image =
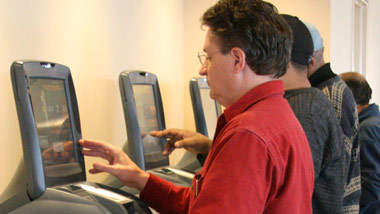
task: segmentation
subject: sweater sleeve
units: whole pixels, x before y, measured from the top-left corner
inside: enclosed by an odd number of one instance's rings
[[[331,107],[331,112],[327,109],[317,117],[315,115],[301,116],[297,116],[307,136],[312,153],[315,176],[315,182],[313,198],[313,213],[324,213],[328,210],[332,213],[340,213],[342,209],[343,203],[345,177],[344,160],[344,143],[343,134],[336,118],[335,113]]]
[[[140,198],[144,201],[151,207],[160,213],[182,214],[187,212],[189,206],[190,194],[191,190],[192,189],[173,185],[173,183],[169,182],[158,177],[152,174],[151,173],[149,179],[144,189],[140,193]]]
[[[312,154],[315,179],[316,180],[317,180],[320,174],[322,167],[324,155],[325,150],[324,152],[325,142],[327,141],[327,137],[328,133],[326,132],[324,127],[321,127],[322,124],[318,124],[315,120],[314,115],[310,114],[297,114],[297,111],[296,114],[297,118],[302,126],[307,137]],[[324,132],[322,133],[319,132]]]
[[[332,111],[323,121],[319,121],[319,129],[320,135],[324,134],[325,135],[323,147],[319,148],[324,151],[322,155],[323,159],[318,180],[316,178],[313,197],[313,213],[326,213],[326,211],[331,211],[328,213],[340,213],[343,208],[344,190],[347,170],[345,167],[345,153],[344,151],[345,145],[343,133],[339,124],[335,116],[335,112]]]

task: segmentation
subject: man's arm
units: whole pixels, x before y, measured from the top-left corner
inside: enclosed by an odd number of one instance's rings
[[[193,153],[206,155],[211,147],[212,140],[203,135],[199,133],[187,130],[173,129],[168,129],[161,131],[153,131],[149,133],[155,137],[168,138],[168,140],[163,151],[163,155],[169,155],[174,149],[179,148],[183,148]]]
[[[186,213],[188,206],[190,192],[189,188],[175,186],[171,183],[146,172],[137,167],[121,149],[107,143],[90,140],[80,140],[79,143],[83,148],[82,153],[87,156],[100,157],[106,160],[108,160],[109,164],[95,163],[93,164],[93,168],[89,170],[92,174],[106,172],[111,174],[118,178],[123,183],[127,186],[135,188],[141,191],[141,198],[147,202],[151,206],[158,211],[166,213]]]
[[[97,162],[93,163],[93,168],[89,170],[90,173],[95,174],[103,172],[109,173],[116,177],[125,185],[134,188],[138,189],[140,191],[143,189],[148,181],[150,175],[146,172],[140,169],[121,149],[107,143],[98,141],[89,140],[85,140],[81,139],[83,140],[79,140],[79,144],[84,148],[82,152],[85,156],[100,157],[106,160],[108,160],[109,164],[105,164]]]

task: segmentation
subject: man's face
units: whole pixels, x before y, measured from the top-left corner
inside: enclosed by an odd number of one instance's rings
[[[221,51],[217,43],[215,36],[214,37],[209,29],[206,35],[204,46],[204,52],[208,55],[207,59],[203,65],[200,69],[199,74],[207,77],[207,82],[210,88],[210,98],[217,100],[221,104],[225,106],[229,104],[230,95],[229,91],[233,83],[232,79],[233,77],[233,60],[229,53],[224,55]]]

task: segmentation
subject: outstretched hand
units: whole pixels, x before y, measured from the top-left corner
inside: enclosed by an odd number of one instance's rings
[[[83,148],[82,152],[85,156],[100,157],[108,161],[109,164],[105,164],[97,162],[93,163],[93,168],[88,171],[93,174],[102,172],[106,172],[111,174],[119,179],[123,183],[128,186],[141,190],[144,188],[149,178],[149,174],[139,168],[121,149],[107,143],[98,141],[89,140],[85,140],[81,139],[79,143]]]
[[[164,137],[168,139],[163,152],[163,155],[170,155],[173,150],[177,148],[184,148],[190,152],[198,154],[199,153],[203,154],[207,154],[212,144],[212,140],[201,134],[196,132],[187,130],[171,129],[167,129],[162,131],[153,131],[149,133],[155,137]]]

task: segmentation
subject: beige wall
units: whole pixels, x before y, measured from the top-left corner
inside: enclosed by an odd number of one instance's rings
[[[268,0],[272,3],[278,8],[279,13],[283,13],[293,15],[299,17],[301,20],[310,22],[310,23],[314,24],[319,31],[324,41],[325,53],[324,55],[326,60],[329,61],[330,57],[330,0],[317,0],[319,1],[311,0],[289,0],[285,1],[281,0]]]
[[[184,59],[183,52],[184,48],[183,1],[171,0],[165,0],[164,5],[161,1],[147,0],[79,0],[52,1],[42,0],[14,0],[12,1],[0,1],[0,133],[2,139],[0,143],[0,164],[1,168],[0,185],[0,194],[8,184],[22,154],[21,142],[16,111],[12,92],[9,69],[12,62],[18,59],[29,59],[53,61],[70,67],[76,88],[83,134],[85,138],[100,139],[120,146],[126,141],[126,132],[118,85],[118,76],[121,71],[127,69],[139,69],[156,73],[160,82],[166,116],[166,123],[168,127],[183,127],[184,101],[183,95],[184,75]],[[100,181],[103,175],[87,176],[91,181]],[[88,168],[93,160],[86,159]]]
[[[205,31],[201,29],[200,23],[201,25],[200,19],[205,11],[210,7],[217,2],[214,0],[184,0],[184,23],[185,27],[184,32],[184,78],[185,83],[184,88],[184,126],[186,129],[195,130],[195,124],[192,107],[189,89],[189,83],[190,79],[194,77],[199,76],[200,63],[197,56],[198,51],[203,51],[203,44],[205,35]]]

